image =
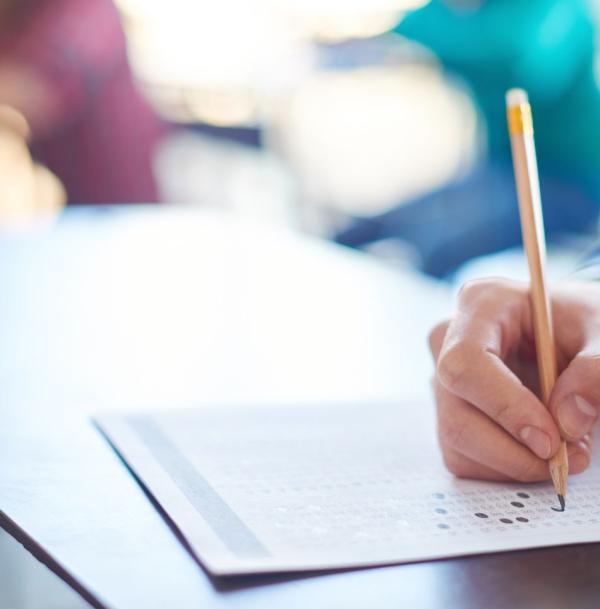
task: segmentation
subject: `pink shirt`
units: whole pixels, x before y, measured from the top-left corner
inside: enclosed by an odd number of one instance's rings
[[[0,61],[26,65],[51,91],[49,107],[43,110],[51,117],[50,127],[42,134],[33,133],[32,150],[35,157],[59,177],[67,189],[69,202],[80,203],[156,202],[157,194],[152,169],[152,157],[157,140],[166,128],[157,118],[136,88],[128,62],[124,35],[117,10],[110,0],[21,0],[21,13],[0,32]]]

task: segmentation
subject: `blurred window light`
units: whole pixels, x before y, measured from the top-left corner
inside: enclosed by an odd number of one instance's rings
[[[134,71],[164,115],[175,120],[204,121],[221,125],[249,123],[258,119],[261,96],[288,87],[309,70],[311,62],[310,49],[293,34],[288,20],[279,12],[270,10],[264,2],[243,0],[222,0],[218,2],[175,0],[166,3],[161,0],[116,0],[123,14]]]
[[[425,4],[427,0],[220,0],[216,2],[205,0],[116,0],[124,18],[133,69],[161,114],[172,120],[191,122],[202,121],[220,125],[251,124],[259,121],[266,97],[275,96],[297,85],[312,70],[314,63],[314,41],[337,42],[347,39],[370,37],[390,29],[406,11]]]
[[[399,21],[401,14],[394,12],[370,12],[366,15],[361,12],[346,12],[341,14],[331,13],[325,13],[315,14],[312,19],[307,17],[300,21],[301,27],[301,34],[325,43],[338,42],[354,38],[367,38],[381,34],[389,30]]]
[[[258,123],[261,113],[261,105],[258,99],[250,90],[243,88],[213,89],[209,88],[205,90],[181,87],[171,87],[147,82],[145,87],[148,95],[162,116],[176,123],[203,123],[221,127],[229,127],[239,125],[250,126]]]
[[[396,203],[441,185],[471,164],[476,148],[476,113],[466,93],[448,84],[437,70],[426,66],[409,65],[390,68],[367,68],[345,73],[327,72],[318,74],[300,89],[280,121],[279,142],[304,186],[304,195],[313,202],[326,204],[345,212],[367,214],[385,210]]]
[[[415,9],[427,4],[428,0],[274,0],[275,4],[292,16],[298,33],[302,36],[309,37],[322,42],[338,42],[354,38],[368,38],[389,31],[401,18],[407,11]]]
[[[217,3],[196,2],[191,4],[188,0],[172,0],[168,3],[161,2],[162,11],[158,10],[155,1],[144,0],[144,9],[131,12],[131,4],[138,4],[138,0],[119,0],[131,18],[128,23],[128,29],[132,36],[136,64],[143,74],[153,77],[159,72],[161,82],[172,84],[224,86],[255,85],[270,79],[269,68],[276,64],[281,52],[289,50],[289,35],[284,28],[285,24],[274,15],[266,11],[256,10],[254,3],[237,0],[221,0]]]

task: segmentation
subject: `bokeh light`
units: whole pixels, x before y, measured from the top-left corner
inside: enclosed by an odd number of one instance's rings
[[[469,165],[476,147],[476,114],[465,92],[449,86],[434,67],[413,65],[394,68],[366,68],[345,73],[330,72],[317,74],[300,89],[282,122],[284,150],[298,171],[308,198],[347,212],[362,214],[380,211],[401,200],[443,183]]]

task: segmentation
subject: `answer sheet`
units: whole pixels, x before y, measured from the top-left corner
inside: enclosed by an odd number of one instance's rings
[[[570,479],[566,511],[560,514],[550,509],[558,503],[550,483],[526,485],[457,480],[445,471],[436,443],[433,405],[417,404],[204,409],[157,414],[101,417],[96,421],[122,457],[177,528],[206,569],[217,576],[272,572],[319,570],[378,565],[554,545],[600,541],[600,468],[594,467],[584,474]]]

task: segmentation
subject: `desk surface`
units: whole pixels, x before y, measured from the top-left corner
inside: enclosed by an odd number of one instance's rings
[[[220,403],[285,403],[390,400],[426,401],[430,364],[424,341],[428,325],[450,308],[449,292],[436,284],[386,269],[365,257],[286,233],[186,209],[106,209],[70,210],[53,231],[35,236],[0,238],[0,463],[0,510],[5,513],[2,524],[62,576],[73,573],[72,584],[91,602],[116,609],[240,607],[484,607],[595,607],[600,589],[600,545],[540,550],[307,577],[246,578],[222,584],[210,580],[179,543],[118,460],[89,423],[89,413],[109,409],[149,409]],[[3,532],[0,536],[0,606],[14,609],[81,608],[89,605]],[[38,548],[23,531],[41,542]]]

